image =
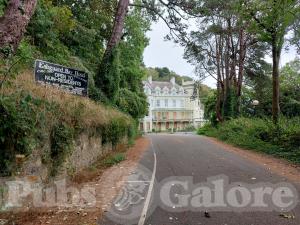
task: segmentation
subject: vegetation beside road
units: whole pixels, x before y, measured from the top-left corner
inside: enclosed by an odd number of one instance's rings
[[[145,33],[150,27],[149,19],[138,9],[129,11],[123,25],[126,32],[114,47],[105,71],[99,73],[107,42],[110,38],[114,22],[117,1],[96,1],[82,2],[37,0],[36,9],[14,50],[0,42],[0,53],[0,175],[10,175],[16,172],[15,155],[20,154],[26,157],[31,155],[32,151],[44,145],[46,140],[50,140],[51,146],[43,158],[44,162],[52,165],[54,175],[67,156],[72,151],[73,143],[81,132],[85,132],[92,135],[101,136],[102,144],[110,143],[114,146],[125,136],[129,137],[129,143],[133,144],[133,138],[137,132],[137,121],[146,114],[148,105],[143,91],[142,82],[146,69],[141,65],[143,52],[148,43]],[[89,76],[88,98],[76,97],[57,90],[37,86],[33,80],[33,67],[35,59],[39,59],[81,70],[87,72]],[[15,12],[11,10],[4,10],[10,6],[6,0],[0,3],[0,16]],[[11,35],[5,33],[1,38]],[[99,82],[97,76],[101,78],[103,82]],[[18,23],[12,20],[13,24]]]
[[[54,88],[39,86],[34,82],[32,73],[28,72],[19,75],[17,80],[13,80],[10,84],[3,87],[0,99],[0,175],[10,175],[16,171],[15,155],[22,154],[26,157],[30,155],[34,149],[44,148],[45,144],[50,142],[50,148],[46,151],[44,151],[42,156],[44,163],[51,165],[51,172],[54,176],[60,166],[68,155],[72,152],[74,142],[80,133],[84,132],[92,136],[99,136],[102,140],[102,144],[111,143],[115,147],[122,138],[128,136],[130,142],[136,133],[136,123],[130,116],[108,106],[93,101],[89,99],[68,94]]]
[[[261,152],[283,158],[295,163],[300,164],[300,117],[289,118],[281,117],[279,121],[278,125],[274,125],[271,119],[265,118],[250,118],[240,117],[242,118],[233,119],[216,126],[212,126],[208,124],[203,127],[198,129],[198,134],[217,138],[225,142],[236,146]]]
[[[272,103],[272,82],[270,74],[270,68],[266,67],[267,74],[254,77],[249,77],[246,81],[248,86],[243,88],[243,92],[240,109],[241,109],[240,115],[236,115],[229,118],[223,122],[218,121],[215,110],[216,104],[216,93],[212,90],[204,103],[205,107],[205,116],[209,123],[205,127],[198,129],[198,134],[215,137],[228,143],[241,147],[247,148],[284,158],[296,163],[300,163],[300,97],[299,86],[300,82],[299,78],[300,60],[297,59],[285,65],[280,71],[280,100],[281,116],[277,124],[272,123],[271,118],[272,113],[271,109]],[[256,100],[258,104],[254,105],[252,100]]]

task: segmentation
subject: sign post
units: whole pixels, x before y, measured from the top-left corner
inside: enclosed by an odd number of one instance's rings
[[[44,85],[49,85],[57,87],[66,91],[70,93],[82,96],[88,96],[88,74],[85,72],[55,64],[40,60],[35,60],[35,79],[37,83]]]

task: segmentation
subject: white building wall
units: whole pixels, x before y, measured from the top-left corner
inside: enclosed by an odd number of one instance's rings
[[[162,82],[152,81],[152,77],[148,77],[148,80],[144,84],[144,91],[147,96],[149,105],[149,113],[145,118],[141,120],[141,128],[145,132],[151,132],[155,127],[159,125],[159,129],[165,130],[167,126],[171,127],[177,124],[180,127],[186,126],[186,121],[181,120],[181,116],[184,115],[185,116],[190,115],[189,118],[188,123],[196,127],[200,126],[203,119],[203,112],[200,101],[197,94],[195,99],[191,98],[194,92],[194,81],[183,82],[183,85],[181,86],[175,83],[175,78],[173,78],[168,82]],[[173,117],[174,112],[176,112],[176,119],[172,119],[162,118],[162,113],[167,114],[169,118]],[[160,115],[160,121],[158,120],[157,115]]]

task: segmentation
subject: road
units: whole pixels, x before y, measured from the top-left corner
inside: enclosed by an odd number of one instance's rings
[[[234,210],[227,211],[223,210],[215,211],[207,208],[185,210],[182,212],[173,212],[172,207],[162,209],[157,202],[161,198],[167,197],[160,193],[161,187],[161,182],[165,179],[171,177],[192,177],[194,184],[207,181],[207,178],[221,175],[229,177],[229,182],[240,182],[249,184],[258,185],[260,182],[276,184],[280,182],[286,182],[290,183],[297,189],[296,194],[300,190],[299,185],[291,182],[284,177],[279,176],[271,171],[265,166],[258,164],[230,151],[228,151],[204,137],[188,134],[153,134],[148,136],[152,142],[152,146],[144,154],[139,164],[147,168],[155,177],[156,181],[153,185],[153,190],[151,190],[151,181],[149,176],[150,185],[147,185],[147,190],[144,194],[142,205],[138,211],[141,214],[134,224],[161,225],[177,224],[184,225],[251,225],[279,225],[300,224],[300,207],[298,203],[296,207],[288,212],[282,213],[277,211],[265,212],[267,211],[252,210],[247,212]],[[104,225],[118,224],[107,217],[98,222]],[[174,189],[177,194],[181,194],[185,193],[182,186]],[[152,197],[152,201],[147,206],[147,197]],[[143,211],[147,215],[143,220]],[[125,220],[119,224],[126,224]],[[206,209],[209,212],[205,214]],[[177,201],[173,201],[175,205]]]

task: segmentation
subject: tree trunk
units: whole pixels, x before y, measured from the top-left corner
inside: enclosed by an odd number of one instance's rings
[[[107,45],[107,47],[104,54],[104,58],[111,53],[113,48],[118,44],[121,39],[125,21],[125,17],[127,13],[129,4],[129,0],[119,0],[115,17],[114,22],[112,33],[110,37],[110,39]]]
[[[242,29],[240,30],[239,39],[239,43],[240,41],[239,48],[239,60],[238,64],[239,68],[238,72],[237,91],[237,108],[239,115],[241,112],[241,94],[243,79],[244,72],[244,68],[246,52],[246,46],[244,34],[244,30]]]
[[[100,88],[109,98],[110,94],[106,92],[107,86],[112,86],[114,82],[114,85],[119,86],[119,78],[117,77],[110,77],[113,76],[119,76],[117,75],[109,72],[112,68],[112,61],[116,60],[115,56],[112,55],[114,49],[117,45],[121,39],[125,21],[125,19],[127,12],[129,4],[129,0],[119,0],[116,13],[114,20],[114,23],[112,32],[108,43],[98,70],[97,74],[95,78],[95,83],[96,87]]]
[[[11,54],[15,53],[24,34],[27,26],[31,18],[34,13],[36,6],[37,0],[10,0],[5,10],[4,15],[0,19],[0,55],[6,57]]]
[[[278,122],[280,112],[279,99],[279,65],[281,50],[281,48],[277,46],[276,39],[272,41],[272,49],[273,67],[272,81],[273,85],[273,90],[272,109],[273,121],[276,125]]]
[[[224,90],[223,101],[223,109],[222,107],[223,117],[224,121],[231,117],[231,101],[230,96],[231,88],[231,84],[230,75],[231,77],[230,70],[230,47],[230,39],[229,35],[226,35],[225,40],[225,55],[224,59],[225,73]]]
[[[220,51],[221,37],[219,42],[218,43],[218,39],[216,35],[216,54],[217,72],[217,93],[216,110],[216,116],[219,122],[223,122],[223,120],[221,112],[221,91],[220,89],[222,88],[221,83],[221,75],[220,60],[221,62],[220,55]]]

